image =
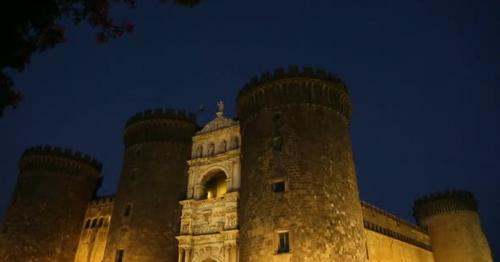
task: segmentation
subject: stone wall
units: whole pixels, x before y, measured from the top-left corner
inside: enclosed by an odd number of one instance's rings
[[[7,212],[4,231],[1,235],[0,261],[38,261],[42,262],[63,261],[73,261],[75,256],[85,212],[87,205],[97,189],[102,165],[90,156],[56,147],[35,147],[24,151],[19,163],[19,174],[11,205]]]
[[[420,262],[434,262],[433,253],[429,250],[408,243],[381,233],[367,229],[365,233],[367,241],[367,255],[368,261],[373,262],[403,261]]]
[[[91,201],[88,206],[82,226],[82,229],[79,243],[75,259],[75,262],[101,262],[103,259],[108,236],[109,229],[114,203],[114,197],[101,197]]]
[[[478,212],[478,205],[472,193],[465,191],[450,191],[448,192],[440,192],[423,197],[415,201],[414,213],[420,225],[428,230],[430,239],[434,252],[436,262],[465,262],[469,261],[480,262],[492,262],[493,260],[487,239],[482,229]]]
[[[397,261],[428,262],[434,262],[432,250],[429,237],[426,231],[420,227],[410,223],[368,203],[362,202],[364,224],[365,228],[365,233],[367,240],[367,257],[370,262]]]
[[[104,261],[109,262],[115,261],[118,252],[123,251],[124,261],[157,262],[177,260],[177,242],[175,238],[179,233],[180,213],[179,200],[184,198],[185,194],[187,175],[187,161],[190,155],[192,139],[195,129],[195,123],[194,118],[182,111],[163,110],[152,110],[132,117],[127,124],[124,137],[125,149],[122,171],[114,208],[105,254]]]
[[[291,68],[286,72],[277,71],[273,76],[266,75],[259,80],[253,81],[241,91],[237,101],[242,137],[242,174],[240,212],[240,262],[254,261],[366,261],[365,241],[362,216],[348,126],[350,111],[350,101],[344,85],[337,79],[310,69],[298,70]],[[279,233],[289,235],[289,252],[278,252]],[[285,190],[274,190],[273,183],[285,182]]]

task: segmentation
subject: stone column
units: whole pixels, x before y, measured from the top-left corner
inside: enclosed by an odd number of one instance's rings
[[[233,176],[232,174],[233,179],[232,186],[233,184],[233,189],[238,189],[238,191],[240,187],[241,173],[240,161],[234,161],[233,164],[233,168],[232,166],[233,172]]]
[[[192,248],[189,247],[185,249],[185,262],[191,262],[191,256]]]
[[[231,246],[229,245],[225,245],[224,248],[224,253],[225,251],[224,256],[225,262],[231,262],[230,255],[230,250]]]
[[[231,258],[231,262],[237,262],[238,260],[238,249],[236,244],[232,244],[231,246],[231,250],[230,254]]]
[[[178,262],[183,262],[183,257],[184,251],[183,249],[179,247],[178,252]]]
[[[198,200],[203,198],[203,194],[205,193],[205,189],[203,185],[195,185],[195,191],[194,198]]]

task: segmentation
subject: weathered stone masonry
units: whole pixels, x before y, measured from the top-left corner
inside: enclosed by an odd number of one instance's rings
[[[311,68],[290,67],[263,74],[250,80],[237,96],[237,119],[225,117],[223,102],[219,102],[216,117],[202,127],[197,128],[194,114],[171,109],[148,110],[132,116],[125,125],[123,164],[117,193],[113,196],[97,197],[95,193],[101,182],[101,164],[90,156],[56,147],[37,147],[26,150],[20,159],[18,181],[5,219],[0,226],[0,261],[123,262],[251,262],[364,261],[377,262],[400,261],[425,262],[492,262],[488,243],[480,224],[477,203],[471,193],[463,191],[445,192],[424,197],[415,201],[414,212],[418,224],[413,224],[360,200],[349,132],[351,100],[345,85],[339,78],[325,71]]]

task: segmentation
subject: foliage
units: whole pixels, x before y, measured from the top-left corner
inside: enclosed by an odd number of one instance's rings
[[[138,0],[20,0],[10,1],[6,0],[0,2],[0,31],[2,35],[0,43],[0,118],[6,107],[15,107],[22,99],[20,93],[16,92],[11,78],[4,71],[8,68],[21,72],[25,69],[26,65],[30,63],[31,57],[35,52],[42,52],[54,47],[58,44],[65,41],[64,34],[64,29],[60,24],[60,20],[69,18],[76,24],[87,22],[92,26],[98,29],[96,36],[96,41],[103,43],[122,36],[133,31],[134,27],[132,23],[126,22],[115,22],[110,15],[110,4],[124,4],[132,8],[136,6]],[[200,0],[159,0],[163,2],[172,2],[179,5],[192,7],[199,4]]]

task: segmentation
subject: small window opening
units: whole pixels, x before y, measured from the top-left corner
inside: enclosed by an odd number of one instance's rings
[[[280,120],[281,118],[281,112],[276,112],[274,115],[274,119],[272,119],[276,122]]]
[[[130,179],[131,181],[135,181],[137,174],[139,169],[137,168],[133,168],[130,173]]]
[[[100,218],[98,223],[98,227],[102,227],[103,225],[103,221],[104,223],[103,218]]]
[[[202,157],[203,155],[203,148],[202,146],[198,146],[195,153],[195,157]]]
[[[277,253],[280,254],[285,253],[289,253],[289,236],[288,232],[280,232],[279,234],[278,232],[279,241],[278,245],[278,249]]]
[[[206,153],[210,156],[214,155],[215,153],[215,145],[214,143],[210,143],[208,147],[208,152]]]
[[[132,209],[132,204],[128,203],[130,204],[126,204],[123,215],[126,217],[130,216]]]
[[[88,219],[85,224],[85,229],[88,229],[90,226],[91,221],[92,220]]]
[[[227,150],[227,141],[225,140],[223,140],[219,146],[219,150],[218,150],[220,153],[228,151]]]
[[[230,148],[233,149],[235,149],[239,147],[239,141],[238,137],[232,137],[230,144]]]
[[[276,151],[281,151],[282,149],[283,144],[282,139],[282,137],[281,136],[277,136],[272,138],[272,146],[275,152]]]
[[[276,182],[272,184],[273,193],[274,192],[278,193],[280,192],[284,192],[285,190],[285,182],[283,181],[278,181],[280,182]]]
[[[227,187],[226,176],[223,172],[220,172],[209,179],[205,185],[206,191],[207,192],[206,197],[208,199],[220,197],[224,195],[227,191]]]
[[[115,262],[123,262],[124,254],[124,250],[122,249],[118,249],[116,253],[116,257]]]
[[[95,228],[97,224],[97,219],[93,219],[92,221],[91,228]]]

